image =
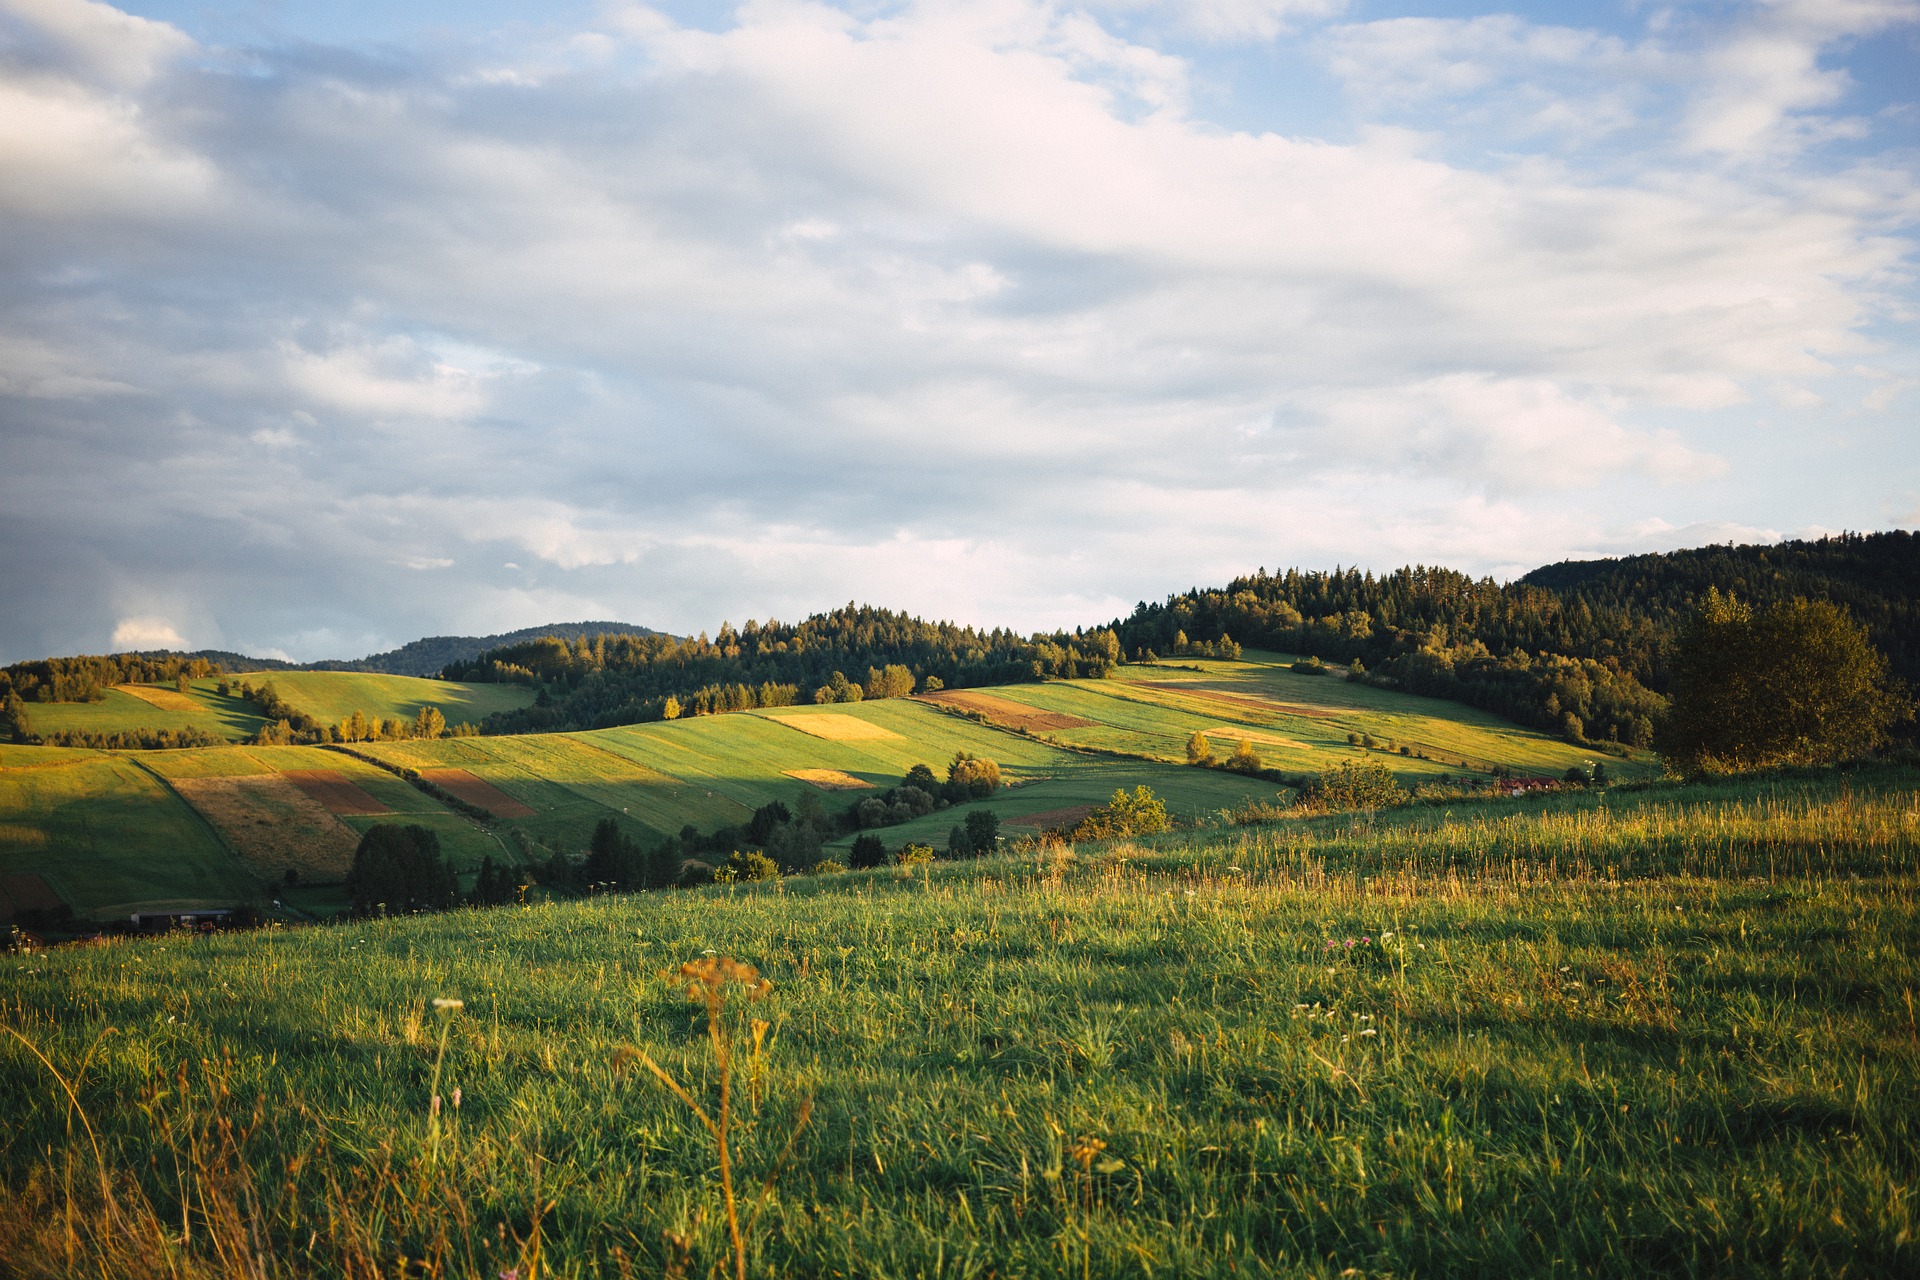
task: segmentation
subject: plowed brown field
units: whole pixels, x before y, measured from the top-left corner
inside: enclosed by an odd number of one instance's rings
[[[532,816],[538,811],[465,769],[430,769],[420,771],[423,778],[466,802],[486,809],[501,818],[519,818]]]
[[[175,778],[169,784],[213,825],[230,848],[272,879],[290,869],[307,878],[334,879],[345,877],[360,837],[312,797],[278,773],[237,777]]]
[[[393,812],[390,808],[376,799],[342,774],[333,770],[288,770],[282,775],[333,814],[373,815]]]

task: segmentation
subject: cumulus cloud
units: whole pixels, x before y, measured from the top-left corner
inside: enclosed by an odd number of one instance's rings
[[[198,642],[327,656],[424,635],[608,615],[680,631],[865,599],[990,623],[1069,626],[1253,564],[1440,561],[1493,570],[1713,519],[1789,528],[1848,523],[1839,476],[1770,474],[1750,444],[1822,424],[1837,380],[1904,388],[1911,360],[1890,322],[1912,310],[1913,175],[1857,137],[1843,161],[1823,155],[1816,134],[1845,135],[1833,50],[1904,19],[1905,5],[1752,6],[1713,26],[1592,31],[1505,16],[1353,22],[1332,2],[1063,7],[1034,0],[969,0],[851,11],[805,0],[754,0],[709,30],[643,6],[613,6],[590,30],[390,48],[216,48],[88,0],[18,0],[0,7],[0,531],[6,536],[7,653],[99,647],[131,616],[180,618]],[[1352,117],[1341,130],[1226,127],[1203,108],[1219,77],[1203,40],[1295,41],[1349,88]],[[1891,444],[1886,509],[1914,490],[1914,445]],[[1745,135],[1724,122],[1740,94],[1778,109]],[[1800,41],[1773,81],[1745,40]],[[1702,149],[1768,164],[1701,164]]]
[[[187,642],[171,623],[161,617],[130,617],[121,619],[112,632],[111,643],[116,650],[182,649],[187,647]]]

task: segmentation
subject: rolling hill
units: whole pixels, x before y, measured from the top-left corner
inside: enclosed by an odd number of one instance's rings
[[[1339,759],[1377,758],[1408,783],[1493,770],[1553,776],[1593,758],[1578,747],[1458,705],[1295,672],[1283,655],[1250,653],[1242,660],[1120,667],[1114,679],[1061,681],[832,705],[774,708],[571,733],[364,742],[350,748],[238,746],[136,753],[0,746],[0,875],[37,878],[84,917],[186,903],[204,906],[276,896],[319,912],[342,904],[337,887],[359,835],[376,822],[405,820],[434,828],[455,865],[469,873],[485,857],[514,862],[582,851],[596,823],[610,817],[649,846],[692,826],[703,832],[744,823],[758,806],[811,793],[836,809],[897,784],[914,763],[940,770],[960,750],[997,760],[1009,785],[989,798],[877,830],[891,848],[914,840],[944,847],[948,831],[973,806],[993,811],[1010,837],[1073,821],[1121,787],[1148,785],[1188,822],[1276,793],[1276,782],[1185,764],[1188,737],[1201,730],[1223,759],[1244,737],[1271,768],[1308,775]],[[521,685],[473,685],[356,673],[273,673],[283,697],[330,719],[349,706],[403,719],[423,700],[470,715],[492,698],[531,698]],[[123,693],[126,702],[69,705],[133,718],[184,715]],[[406,770],[493,816],[480,823],[396,775]],[[190,701],[216,717],[223,699],[195,682]],[[1644,759],[1607,762],[1623,778],[1652,771]],[[1363,734],[1378,744],[1370,750],[1348,742]]]

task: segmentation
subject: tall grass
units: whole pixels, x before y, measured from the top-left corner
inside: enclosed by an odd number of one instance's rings
[[[1912,1189],[1920,1169],[1920,888],[1910,780],[1847,792],[1842,782],[1564,800],[1527,809],[1407,812],[955,866],[923,879],[883,873],[242,937],[122,945],[0,960],[0,1019],[31,1041],[0,1054],[0,1273],[24,1276],[694,1276],[722,1268],[778,1276],[1595,1275],[1911,1275],[1920,1267]],[[622,1066],[632,1046],[699,1099],[720,1096],[708,1022],[659,975],[708,953],[737,956],[774,980],[748,1088],[760,1112],[730,1136],[733,1168],[778,1172],[735,1254],[714,1138],[683,1101]],[[433,1093],[463,1089],[434,1159]],[[433,1025],[432,996],[463,998],[459,1018]]]

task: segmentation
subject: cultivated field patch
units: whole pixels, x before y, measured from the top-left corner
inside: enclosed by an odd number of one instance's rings
[[[797,769],[784,771],[785,776],[794,778],[826,791],[842,791],[872,788],[872,784],[839,770],[829,769]]]
[[[809,714],[770,715],[766,718],[814,737],[832,741],[870,741],[896,739],[899,735],[881,726],[854,716],[830,713]]]
[[[391,809],[336,770],[287,770],[282,775],[333,814],[373,815],[391,813]]]
[[[1292,702],[1276,701],[1228,691],[1217,687],[1185,682],[1163,681],[1141,681],[1148,687],[1186,695],[1201,700],[1268,713],[1275,713],[1311,719],[1334,719],[1341,713],[1326,707]]]
[[[125,684],[113,687],[160,710],[200,713],[206,710],[198,702],[175,689],[156,686]]]
[[[1048,711],[1009,699],[973,691],[955,690],[923,695],[926,701],[982,714],[995,726],[1017,730],[1062,730],[1093,727],[1097,722],[1065,713]]]
[[[280,774],[239,777],[174,778],[172,785],[220,834],[231,849],[257,870],[274,879],[291,870],[308,879],[339,879],[349,870],[359,837],[316,800]]]
[[[486,809],[501,818],[521,818],[535,815],[537,810],[503,791],[476,775],[464,769],[439,768],[422,770],[421,777],[466,802]]]

